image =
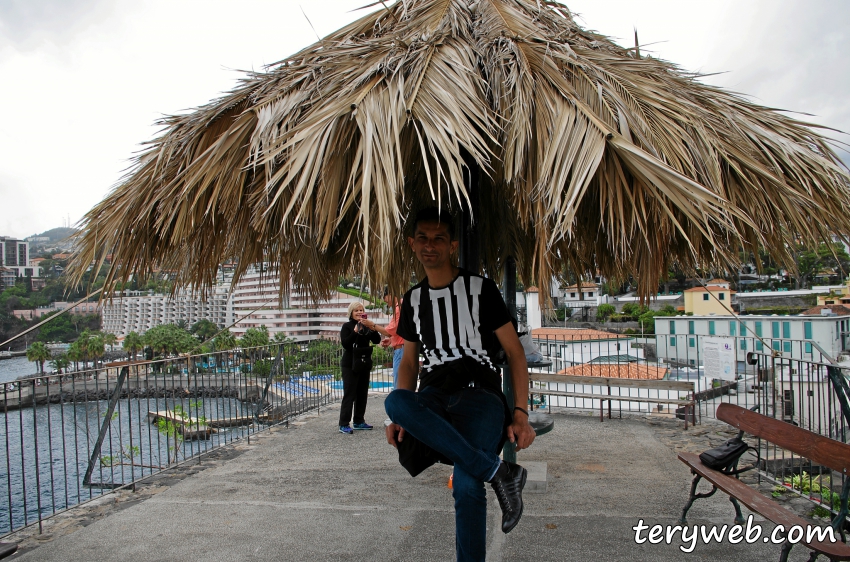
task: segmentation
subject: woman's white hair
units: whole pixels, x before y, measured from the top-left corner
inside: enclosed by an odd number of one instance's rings
[[[365,312],[365,307],[362,302],[361,302],[356,301],[351,303],[348,307],[348,316],[351,320],[353,312],[357,307],[363,307]]]

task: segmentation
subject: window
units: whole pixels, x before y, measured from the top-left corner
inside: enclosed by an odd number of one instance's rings
[[[740,332],[739,332],[741,336],[746,336],[747,332],[747,330],[745,322],[740,322]]]
[[[791,327],[790,322],[782,322],[782,328],[783,336],[781,336],[785,339],[790,339],[791,337]]]
[[[719,294],[719,299],[720,301],[724,301],[725,299],[725,293],[721,292]]]
[[[740,342],[740,348],[742,351],[746,351],[747,349],[747,340],[743,339],[741,339]]]
[[[810,343],[805,343],[805,353],[811,354],[812,352],[812,344]]]
[[[694,335],[695,333],[695,322],[693,321],[689,321],[688,324],[688,328],[689,332],[687,332],[691,335]]]
[[[762,322],[760,321],[756,321],[755,324],[755,331],[756,335],[760,337],[763,335],[762,332]]]
[[[780,342],[777,340],[773,340],[772,343],[772,348],[777,351],[779,351],[780,347]]]
[[[694,348],[695,346],[695,338],[689,338],[689,347]]]
[[[669,332],[671,335],[675,335],[676,334],[675,327],[675,321],[671,321],[673,320],[669,321]]]
[[[772,322],[772,337],[775,338],[779,338],[780,336],[780,326],[779,322]]]
[[[576,297],[576,293],[575,292],[571,292],[570,294],[570,298],[574,298]]]
[[[791,349],[792,345],[790,341],[787,341],[783,342],[783,351],[789,353],[791,352]]]
[[[734,321],[730,321],[729,324],[729,335],[732,336],[736,336],[736,322]]]
[[[695,361],[694,359],[690,359],[689,361],[691,365],[695,365]]]
[[[812,323],[810,322],[804,322],[804,339],[812,339]]]
[[[715,321],[709,321],[708,325],[709,335],[713,336],[714,334],[715,336]]]
[[[676,346],[676,340],[675,336],[671,336],[670,339],[670,345],[672,346]]]
[[[588,297],[593,297],[594,295],[594,293],[593,292],[589,292],[588,295]]]
[[[702,295],[703,297],[703,301],[708,301],[709,299],[709,294],[706,293]]]

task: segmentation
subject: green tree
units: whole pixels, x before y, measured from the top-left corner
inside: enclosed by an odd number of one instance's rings
[[[128,355],[128,361],[131,361],[139,351],[143,349],[144,345],[143,338],[136,331],[131,331],[126,335],[122,345],[123,348]]]
[[[248,328],[239,343],[240,347],[248,348],[264,346],[268,345],[270,341],[268,329],[265,325],[258,328]]]
[[[85,346],[88,357],[93,360],[94,367],[97,368],[99,359],[105,355],[105,341],[102,333],[97,332],[93,332],[86,340]]]
[[[114,346],[117,341],[117,336],[114,334],[105,332],[101,334],[105,345],[110,347],[110,350],[112,350],[112,346]]]
[[[284,344],[290,344],[295,342],[294,338],[289,337],[283,332],[276,332],[274,336],[274,342]]]
[[[607,321],[610,316],[616,312],[616,306],[609,304],[600,304],[597,308],[596,318],[597,322],[603,322]]]
[[[74,363],[75,372],[79,370],[79,361],[82,361],[85,357],[85,352],[81,341],[77,340],[71,344],[69,348],[67,353],[69,360]]]
[[[51,353],[43,342],[35,342],[27,349],[26,354],[27,359],[32,362],[36,362],[38,366],[38,372],[43,374],[44,370],[43,367],[45,362],[51,358]]]
[[[219,329],[217,325],[208,319],[203,319],[193,324],[190,331],[202,342],[204,342],[213,337],[218,333]]]
[[[816,248],[809,248],[802,245],[797,245],[793,254],[796,270],[795,277],[795,285],[797,289],[810,287],[812,279],[817,275],[829,269],[844,272],[850,271],[850,256],[841,244],[834,243],[832,244],[821,244]]]
[[[63,353],[58,356],[54,357],[50,362],[51,368],[55,371],[60,374],[67,369],[70,364],[69,360],[68,355]]]
[[[162,324],[148,330],[143,336],[144,343],[151,348],[154,352],[158,353],[163,357],[173,354],[184,353],[194,348],[197,342],[193,336],[186,330],[174,324]]]
[[[232,349],[237,346],[237,341],[234,335],[228,330],[226,330],[216,335],[212,342],[213,346],[216,351],[223,351]]]

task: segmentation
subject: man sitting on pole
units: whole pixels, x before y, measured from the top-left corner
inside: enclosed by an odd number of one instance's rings
[[[528,402],[528,371],[524,353],[499,290],[493,281],[454,266],[450,258],[458,247],[450,214],[429,207],[418,214],[408,243],[425,270],[426,278],[404,295],[397,334],[405,339],[397,389],[388,395],[384,405],[392,422],[386,428],[388,442],[399,449],[401,461],[414,476],[428,465],[440,460],[454,464],[453,487],[456,524],[456,552],[458,561],[481,561],[486,557],[486,481],[492,485],[502,509],[502,532],[511,532],[523,514],[522,491],[528,473],[521,466],[500,460],[499,452],[507,438],[520,450],[530,446],[535,436],[524,407]],[[511,413],[501,389],[501,378],[486,351],[492,348],[493,338],[498,339],[507,356],[512,378],[515,409]],[[409,460],[411,443],[418,445],[413,455],[421,458],[423,449],[433,454],[430,459],[412,468]],[[418,389],[416,393],[420,344],[425,356]]]

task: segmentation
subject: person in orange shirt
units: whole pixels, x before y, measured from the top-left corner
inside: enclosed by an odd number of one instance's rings
[[[390,335],[382,340],[381,345],[385,347],[391,347],[393,350],[393,388],[398,388],[398,378],[399,366],[403,355],[404,339],[397,334],[397,329],[400,316],[401,300],[389,294],[388,288],[385,288],[383,298],[388,305],[393,308],[393,315],[392,319],[384,330]]]

